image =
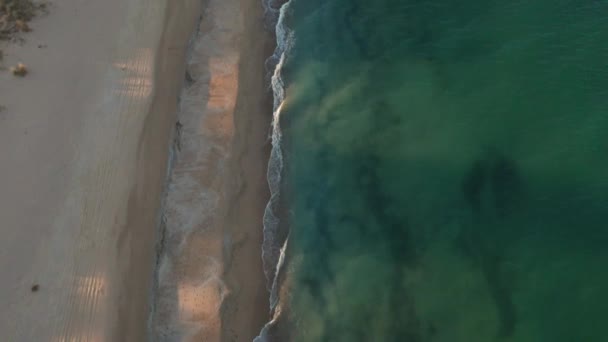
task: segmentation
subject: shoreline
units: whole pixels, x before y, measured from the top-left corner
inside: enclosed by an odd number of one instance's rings
[[[272,56],[267,62],[267,66],[273,66],[272,77],[270,81],[273,93],[271,133],[272,145],[268,166],[267,180],[270,188],[271,196],[264,213],[264,227],[263,258],[265,277],[270,290],[270,318],[253,342],[290,341],[289,325],[290,315],[290,263],[291,246],[289,244],[290,226],[289,203],[290,193],[284,179],[286,164],[288,159],[284,152],[285,144],[281,122],[282,107],[285,101],[286,91],[285,81],[283,77],[283,67],[288,59],[294,43],[292,39],[293,32],[287,25],[285,21],[291,8],[291,0],[283,0],[275,4],[277,8],[268,7],[273,14],[275,46]]]

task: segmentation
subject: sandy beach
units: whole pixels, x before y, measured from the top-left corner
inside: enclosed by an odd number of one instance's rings
[[[264,82],[263,60],[270,54],[273,43],[263,27],[261,3],[257,0],[168,1],[118,0],[96,1],[63,0],[52,3],[48,14],[37,17],[29,24],[33,31],[23,35],[23,44],[0,42],[4,55],[2,66],[9,67],[22,61],[30,72],[22,79],[5,70],[0,72],[0,192],[0,271],[0,338],[7,341],[145,341],[150,334],[153,340],[163,341],[172,336],[182,340],[247,341],[256,336],[267,317],[267,296],[260,258],[262,215],[268,197],[265,172],[268,154],[267,134],[270,117],[270,95]],[[168,175],[170,151],[174,151],[172,173]],[[198,36],[189,44],[200,20]]]

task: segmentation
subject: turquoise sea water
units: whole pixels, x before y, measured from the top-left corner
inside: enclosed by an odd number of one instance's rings
[[[285,167],[284,183],[289,191],[293,281],[291,310],[296,328],[295,341],[405,341],[485,342],[500,341],[561,342],[608,341],[608,59],[608,0],[449,1],[445,0],[292,0],[286,24],[293,29],[295,44],[283,69],[287,95],[281,113]]]

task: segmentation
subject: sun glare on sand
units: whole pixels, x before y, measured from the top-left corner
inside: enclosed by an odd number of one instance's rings
[[[152,95],[153,77],[153,55],[151,49],[141,48],[136,50],[133,57],[113,64],[113,66],[123,72],[123,75],[120,80],[118,88],[116,90],[119,95],[138,100],[148,99]]]
[[[239,75],[238,68],[238,56],[233,56],[226,58],[221,58],[213,57],[209,59],[209,67],[210,75],[207,106],[206,114],[201,123],[201,130],[206,130],[211,131],[223,140],[229,138],[233,135],[234,125],[234,119],[233,114],[236,104],[239,85],[238,80]]]
[[[102,307],[107,299],[107,282],[104,275],[93,275],[91,276],[79,276],[75,281],[74,291],[75,295],[74,300],[76,301],[71,308],[72,314],[65,317],[70,317],[69,321],[65,322],[63,329],[52,341],[57,342],[98,342],[105,341],[104,327],[97,321],[96,317],[99,312],[102,312]]]

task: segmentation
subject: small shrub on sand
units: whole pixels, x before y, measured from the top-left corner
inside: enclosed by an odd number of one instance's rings
[[[18,63],[17,66],[11,68],[13,75],[21,77],[25,77],[27,75],[28,71],[27,66],[22,63]]]

